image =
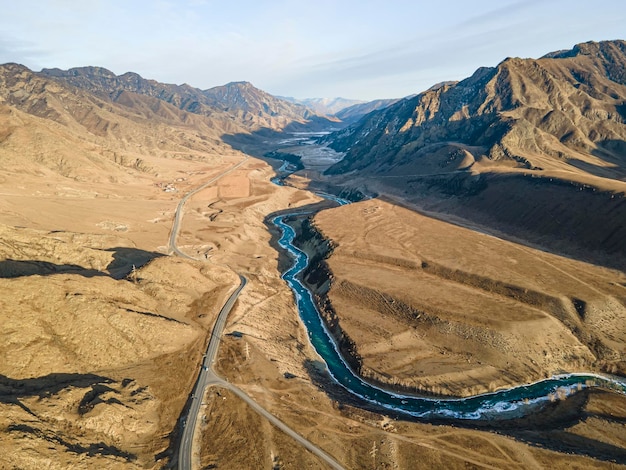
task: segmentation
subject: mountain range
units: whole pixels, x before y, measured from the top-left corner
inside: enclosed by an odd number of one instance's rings
[[[129,72],[118,76],[103,67],[82,67],[66,70],[50,69],[34,72],[19,64],[0,65],[0,106],[8,106],[16,113],[26,113],[27,127],[23,121],[8,120],[3,128],[2,140],[39,129],[40,133],[48,135],[52,144],[40,146],[37,157],[26,158],[33,149],[27,146],[20,163],[36,160],[46,168],[69,175],[97,173],[93,168],[95,160],[122,162],[126,167],[139,165],[137,154],[151,154],[171,156],[192,155],[221,148],[228,144],[240,148],[242,139],[248,142],[257,133],[265,131],[278,132],[286,130],[318,130],[345,126],[339,118],[324,113],[339,108],[358,117],[382,105],[383,101],[350,106],[355,100],[304,100],[310,104],[326,102],[327,106],[317,106],[318,111],[302,104],[273,96],[247,82],[234,82],[205,90],[186,85],[168,84],[146,79],[135,73]],[[73,150],[85,144],[90,148],[82,153],[91,157],[83,161]],[[54,138],[50,132],[50,122],[62,126],[54,131],[63,135],[62,139]],[[5,120],[11,113],[7,107],[4,112]],[[32,120],[32,116],[45,120]]]
[[[331,148],[345,153],[345,157],[326,172],[332,175],[346,175],[347,181],[362,178],[362,183],[415,203],[439,193],[437,208],[494,227],[507,233],[543,243],[555,243],[568,251],[597,251],[614,258],[618,253],[623,267],[626,253],[626,205],[624,198],[626,185],[626,42],[619,40],[578,44],[571,50],[551,53],[539,59],[507,58],[495,67],[480,68],[470,77],[457,83],[449,82],[371,113],[359,121],[327,138]]]
[[[293,103],[300,104],[309,108],[320,114],[327,115],[334,115],[346,108],[359,104],[365,103],[366,101],[349,99],[339,97],[335,98],[313,98],[299,99],[291,97],[282,97],[280,98]]]
[[[146,170],[140,158],[141,152],[178,155],[224,147],[224,136],[249,135],[265,128],[275,131],[302,126],[316,129],[353,123],[327,138],[328,145],[346,156],[327,171],[333,175],[350,174],[347,184],[357,184],[356,179],[366,179],[370,186],[413,202],[438,194],[438,207],[473,220],[536,240],[557,239],[576,250],[589,246],[603,254],[626,253],[624,226],[626,208],[621,203],[626,170],[623,159],[626,152],[626,42],[622,41],[580,43],[570,50],[550,53],[539,59],[507,58],[495,67],[480,68],[470,77],[459,82],[443,82],[422,93],[402,99],[351,104],[349,100],[308,100],[338,110],[335,116],[324,116],[304,105],[275,97],[244,81],[204,90],[186,85],[163,84],[129,72],[119,76],[101,67],[84,67],[67,70],[45,69],[38,73],[12,63],[0,67],[1,106],[62,125],[55,132],[65,136],[37,150],[30,161],[54,171],[73,176],[95,174],[94,160]],[[26,133],[5,108],[2,141],[6,141],[14,133]],[[85,161],[69,156],[61,142],[90,146]],[[31,148],[21,158],[22,165]]]
[[[625,87],[626,41],[580,44],[571,51],[552,54],[538,60],[511,58],[505,60],[496,67],[479,69],[470,77],[458,83],[447,84],[401,101],[333,136],[333,148],[347,152],[346,158],[329,172],[339,173],[356,169],[371,171],[386,166],[392,171],[417,162],[424,166],[429,156],[441,153],[439,148],[448,145],[467,151],[474,160],[497,162],[521,168],[555,168],[582,169],[609,177],[621,177],[623,169],[617,164],[626,149],[623,145],[626,130],[623,126],[626,118]],[[443,170],[459,170],[460,166],[451,162],[444,166],[435,166]],[[589,155],[594,153],[598,160],[592,163]]]
[[[350,100],[305,100],[303,104],[275,97],[243,81],[203,90],[185,85],[162,84],[130,72],[119,76],[103,68],[45,69],[38,73],[16,64],[0,66],[0,105],[4,123],[1,137],[6,151],[13,135],[27,142],[36,133],[48,135],[51,144],[25,148],[19,160],[9,151],[4,165],[21,165],[34,171],[39,167],[73,177],[96,177],[101,164],[149,172],[141,155],[195,158],[199,151],[218,151],[239,136],[252,137],[261,130],[313,130],[350,125],[326,137],[326,144],[346,156],[326,172],[346,186],[369,187],[373,192],[387,193],[413,204],[430,202],[430,207],[539,243],[574,252],[598,251],[598,256],[621,266],[626,252],[626,204],[622,204],[626,174],[626,41],[580,43],[570,50],[550,53],[539,59],[507,58],[495,67],[480,67],[472,76],[459,82],[442,82],[421,93],[401,99],[354,103]],[[329,112],[339,109],[334,116],[322,115],[304,104],[308,103]],[[82,145],[84,160],[73,151]],[[48,122],[61,126],[51,132]],[[24,119],[16,119],[15,113],[26,113]]]
[[[181,110],[209,117],[221,117],[226,116],[247,128],[253,130],[263,127],[279,130],[294,122],[305,123],[313,119],[326,119],[305,106],[277,98],[255,87],[248,82],[232,82],[225,85],[203,90],[185,84],[181,85],[166,84],[143,78],[135,73],[129,72],[119,76],[102,67],[80,67],[65,71],[58,69],[43,69],[39,75],[59,80],[79,88],[109,99],[115,102],[125,99],[125,92],[152,97],[173,105]]]
[[[0,257],[2,368],[0,372],[0,468],[171,468],[177,461],[176,443],[187,418],[188,400],[217,314],[244,272],[249,281],[231,313],[215,366],[219,374],[349,468],[378,467],[411,468],[417,460],[430,468],[492,467],[612,468],[626,457],[624,396],[585,388],[565,401],[559,388],[537,412],[505,423],[497,420],[447,427],[379,414],[332,383],[297,316],[293,296],[279,273],[288,263],[287,253],[277,254],[277,233],[267,225],[274,216],[302,209],[303,217],[289,218],[312,263],[303,278],[312,288],[331,332],[373,383],[422,393],[468,395],[531,382],[567,370],[625,374],[626,200],[626,41],[588,42],[535,59],[509,58],[458,82],[443,82],[408,98],[358,103],[343,99],[288,100],[271,95],[243,81],[204,90],[149,80],[130,72],[119,76],[101,67],[33,70],[18,64],[0,65]],[[214,387],[202,399],[202,423],[196,427],[197,460],[203,468],[320,467],[320,461],[228,390]],[[263,146],[298,151],[310,137],[294,136],[291,131],[340,128],[321,142],[346,155],[321,177],[305,170],[274,184],[277,168],[251,157]],[[367,201],[332,208],[309,189],[320,189]],[[326,163],[325,149],[311,147]],[[177,248],[189,258],[168,256]]]

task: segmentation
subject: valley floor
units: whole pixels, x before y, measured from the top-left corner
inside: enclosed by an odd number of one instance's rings
[[[249,280],[229,318],[215,370],[347,468],[414,468],[416,461],[428,468],[557,468],[561,467],[610,468],[626,460],[626,405],[623,398],[606,393],[584,393],[550,407],[541,415],[514,423],[470,428],[457,425],[414,422],[367,408],[331,382],[295,311],[292,294],[279,276],[286,259],[275,250],[275,239],[264,221],[270,213],[319,202],[319,198],[306,191],[270,184],[273,169],[254,158],[187,202],[178,240],[179,249],[202,262],[165,256],[173,212],[181,195],[244,158],[235,152],[212,163],[190,161],[162,169],[159,179],[125,185],[100,187],[61,179],[26,178],[19,183],[3,184],[0,280],[2,287],[0,333],[4,346],[0,358],[0,468],[162,468],[172,464],[179,430],[177,423],[190,392],[214,317],[242,272]],[[372,377],[397,376],[410,386],[429,387],[436,393],[473,393],[554,372],[559,367],[592,365],[594,351],[548,308],[485,290],[476,280],[507,283],[560,299],[570,320],[596,334],[591,322],[612,306],[604,296],[619,298],[614,271],[587,272],[588,268],[451,228],[375,199],[348,207],[323,211],[315,218],[318,228],[339,244],[329,262],[336,277],[330,294]],[[323,463],[251,410],[244,402],[229,392],[211,387],[204,397],[197,446],[203,468],[325,468]],[[383,316],[380,293],[384,290],[411,307],[434,305],[441,323],[408,325],[397,311]],[[618,309],[612,321],[602,325],[602,341],[623,341]],[[489,262],[494,245],[509,263],[507,271],[494,271]],[[573,298],[585,301],[585,321],[578,318]],[[551,282],[557,278],[568,287],[561,295],[553,291]],[[359,316],[366,310],[373,320],[368,332]],[[454,302],[466,302],[477,315],[454,306]],[[531,339],[531,326],[541,328],[541,337]],[[350,231],[342,228],[347,217],[354,221]],[[484,332],[486,341],[471,339],[476,332]],[[177,193],[165,191],[168,183],[176,187]],[[509,366],[501,351],[510,351]],[[386,272],[375,280],[374,269]],[[425,311],[427,322],[435,313]]]

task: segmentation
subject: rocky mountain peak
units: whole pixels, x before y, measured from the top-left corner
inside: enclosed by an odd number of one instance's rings
[[[470,77],[457,83],[431,90],[372,114],[332,137],[334,149],[347,152],[346,158],[328,171],[336,173],[358,168],[393,168],[390,162],[409,164],[417,157],[438,146],[453,144],[467,148],[477,159],[508,160],[527,168],[542,167],[547,164],[544,157],[548,155],[566,161],[579,160],[578,152],[602,155],[611,161],[619,157],[614,153],[615,145],[608,142],[626,142],[625,111],[626,95],[626,41],[608,41],[600,43],[586,43],[574,47],[570,53],[560,53],[539,59],[507,58],[496,67],[479,69]]]
[[[225,113],[244,127],[252,130],[264,127],[275,129],[281,129],[293,122],[305,123],[316,114],[304,106],[286,102],[258,89],[246,81],[232,82],[222,86],[212,88],[204,91],[190,86],[160,83],[154,80],[145,79],[136,73],[128,72],[119,76],[102,67],[80,67],[67,70],[53,69],[44,69],[39,73],[43,76],[68,83],[73,86],[115,101],[126,98],[128,92],[152,97],[169,103],[184,111],[207,116],[214,116]]]

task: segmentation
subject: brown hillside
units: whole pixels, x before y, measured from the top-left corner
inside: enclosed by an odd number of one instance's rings
[[[569,164],[575,172],[577,158],[591,165],[607,167],[607,173],[614,169],[613,177],[623,177],[623,171],[614,160],[625,151],[618,142],[625,140],[624,111],[626,104],[626,41],[580,44],[566,57],[538,59],[507,59],[496,67],[479,69],[473,76],[456,84],[446,85],[402,101],[333,136],[333,148],[347,152],[346,158],[329,170],[330,174],[365,168],[370,172],[384,169],[386,173],[409,166],[421,150],[458,142],[468,149],[477,159],[503,163],[522,168],[562,168],[563,163]],[[442,165],[442,171],[450,170]]]
[[[146,79],[135,73],[129,72],[119,76],[102,67],[80,67],[65,71],[58,69],[42,69],[40,75],[66,83],[116,102],[124,99],[123,94],[128,92],[157,99],[187,112],[208,117],[222,124],[223,133],[233,134],[239,132],[255,131],[261,128],[280,130],[293,123],[305,124],[312,119],[329,121],[304,106],[277,98],[257,88],[247,82],[235,82],[205,90],[197,89],[186,84],[180,85],[166,84]],[[230,127],[225,127],[223,123],[230,123]]]
[[[264,213],[307,201],[307,194],[270,184],[272,168],[252,159],[189,202],[178,238],[179,248],[205,261],[197,262],[166,255],[174,211],[182,196],[246,158],[219,140],[219,135],[243,129],[230,118],[221,120],[187,112],[156,98],[122,90],[116,101],[34,73],[24,67],[12,64],[0,67],[0,286],[0,336],[3,346],[0,356],[0,468],[161,468],[171,462],[179,428],[177,424],[194,383],[210,329],[221,306],[239,279],[231,269],[245,269],[250,281],[247,292],[273,284],[287,291],[275,268],[272,249],[267,242]],[[288,291],[280,304],[283,312],[290,312]],[[259,282],[254,271],[264,274]]]
[[[467,395],[484,392],[516,383],[528,383],[560,371],[601,370],[625,374],[626,360],[623,347],[626,337],[621,326],[626,319],[626,293],[622,285],[626,279],[622,273],[552,255],[429,218],[379,200],[374,199],[315,215],[315,225],[335,246],[328,262],[331,273],[329,299],[343,330],[355,343],[362,362],[361,373],[376,381],[439,394]],[[351,220],[349,227],[340,220]]]
[[[152,173],[156,171],[150,161],[154,158],[206,160],[206,152],[228,152],[227,147],[219,139],[219,134],[232,132],[240,128],[229,120],[212,119],[185,112],[158,99],[127,92],[121,92],[116,103],[38,75],[19,65],[9,64],[0,67],[0,118],[3,122],[0,146],[0,154],[4,154],[3,170],[52,171],[66,177],[93,180],[120,178],[129,173]]]
[[[363,185],[382,193],[389,192],[402,199],[424,205],[429,198],[437,201],[428,207],[458,215],[501,231],[576,256],[586,252],[597,253],[584,259],[605,263],[608,257],[612,266],[623,268],[626,264],[626,244],[623,231],[626,218],[626,205],[622,203],[626,187],[626,41],[578,44],[573,50],[536,59],[507,59],[494,68],[482,68],[466,80],[426,92],[369,115],[364,120],[331,136],[331,147],[346,152],[345,158],[326,172],[332,174],[351,173],[345,184]]]

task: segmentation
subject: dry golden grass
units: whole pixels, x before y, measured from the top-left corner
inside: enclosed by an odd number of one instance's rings
[[[292,295],[276,270],[287,262],[275,252],[275,238],[264,222],[267,214],[316,202],[320,199],[304,191],[270,185],[271,168],[253,158],[232,174],[192,198],[186,206],[178,243],[185,253],[205,260],[196,262],[164,256],[175,207],[182,195],[244,158],[218,140],[221,134],[238,130],[130,94],[116,104],[52,84],[19,70],[16,76],[0,80],[5,100],[0,106],[0,282],[0,337],[4,346],[0,354],[0,468],[162,468],[171,462],[179,417],[190,392],[214,317],[243,271],[249,280],[229,318],[226,332],[240,331],[244,337],[225,336],[216,369],[274,414],[349,468],[414,468],[416,461],[428,468],[498,468],[610,468],[623,459],[623,401],[610,394],[587,394],[555,405],[541,415],[501,428],[498,432],[405,421],[368,409],[329,380],[295,311]],[[433,386],[444,388],[437,371],[446,371],[450,392],[484,388],[494,372],[484,364],[477,367],[449,343],[459,341],[473,356],[502,368],[501,358],[489,355],[502,345],[482,340],[500,333],[514,352],[540,358],[545,348],[564,367],[573,363],[551,344],[571,347],[583,363],[592,352],[563,320],[569,319],[611,349],[623,342],[622,311],[603,294],[621,299],[604,281],[615,274],[606,270],[583,272],[578,263],[506,249],[499,243],[421,218],[410,233],[402,223],[419,216],[389,205],[384,210],[392,216],[368,232],[366,251],[354,240],[369,224],[357,212],[378,202],[320,213],[340,232],[347,213],[356,224],[333,237],[344,238],[336,254],[344,284],[336,302],[346,301],[348,315],[362,298],[372,299],[368,312],[378,329],[362,329],[355,314],[352,324],[371,370],[384,364],[384,371],[411,377],[421,356]],[[319,468],[317,460],[253,413],[234,396],[209,391],[206,423],[201,430],[203,464],[235,467],[268,466]],[[388,311],[381,301],[384,289],[391,291],[396,307],[419,305],[414,295],[432,294],[418,306],[432,307],[441,323],[421,332],[422,323],[407,327],[404,308]],[[512,353],[515,369],[507,376],[512,382],[548,372],[548,359],[523,369]],[[510,263],[511,269],[474,271],[495,247]],[[586,301],[585,318],[575,320],[571,297]],[[529,342],[531,325],[546,329],[544,343]],[[508,283],[528,290],[520,299],[505,295]],[[405,276],[415,276],[422,287],[406,282],[402,291],[395,289]],[[374,268],[385,274],[387,285],[374,286]],[[456,304],[465,299],[481,314],[472,314]],[[445,362],[435,355],[444,347],[451,347]],[[553,305],[566,305],[561,318],[554,315]],[[541,279],[527,276],[538,265]],[[501,306],[510,312],[507,318],[497,316]],[[562,275],[574,265],[575,278]],[[27,98],[11,105],[12,96]],[[537,258],[519,269],[528,256]],[[619,365],[609,357],[604,365]],[[475,370],[474,384],[467,378]]]
[[[622,328],[626,315],[623,273],[557,256],[426,217],[379,200],[372,200],[317,214],[315,224],[336,246],[328,262],[333,278],[329,296],[343,330],[355,343],[363,362],[362,373],[384,383],[392,383],[439,394],[475,394],[517,383],[530,382],[563,371],[599,370],[624,372],[624,332]],[[341,220],[351,220],[348,227]]]

